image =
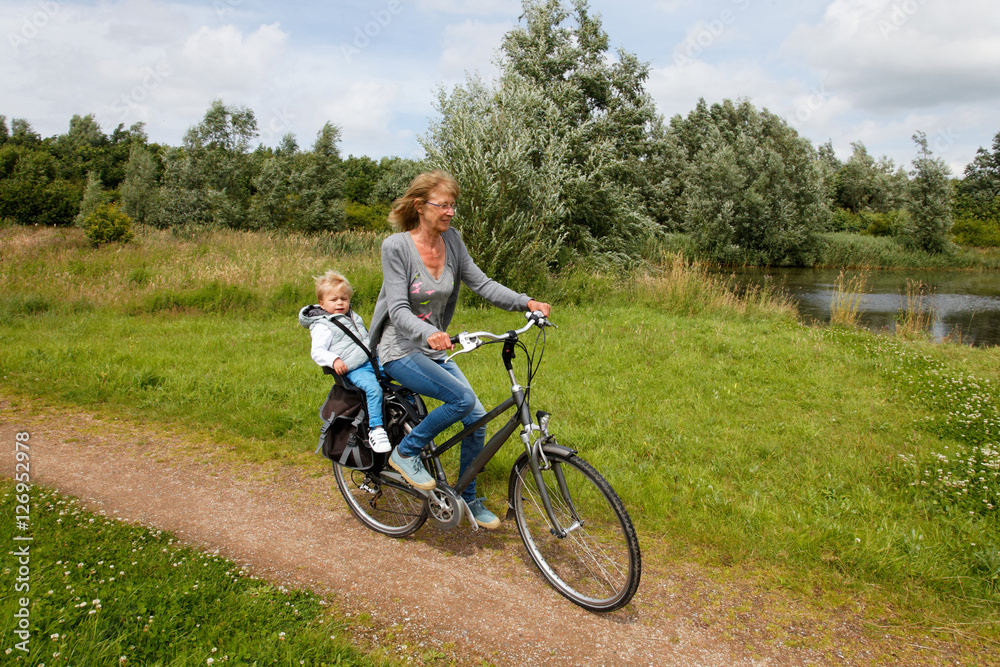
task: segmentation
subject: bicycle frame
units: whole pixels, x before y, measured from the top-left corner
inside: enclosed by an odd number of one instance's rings
[[[475,422],[469,425],[440,445],[431,444],[421,454],[422,458],[430,460],[433,464],[435,476],[440,484],[447,485],[447,478],[440,460],[440,456],[461,442],[464,438],[498,418],[512,408],[518,408],[503,426],[486,442],[482,451],[471,463],[452,489],[459,496],[506,443],[518,427],[522,427],[521,440],[529,459],[529,465],[536,482],[546,515],[554,535],[561,538],[581,525],[574,509],[574,524],[567,528],[563,528],[555,515],[546,487],[541,476],[542,465],[549,466],[541,446],[552,439],[547,432],[547,425],[537,424],[532,420],[528,403],[530,390],[520,386],[513,371],[514,350],[520,334],[532,325],[534,321],[522,330],[506,332],[505,337],[490,342],[504,342],[504,347],[501,355],[511,381],[511,397],[506,399]],[[555,472],[562,493],[572,507],[569,494],[560,469],[556,468]],[[451,355],[446,363],[452,363],[451,358],[485,344],[478,340],[478,336],[491,334],[471,334],[477,343]],[[530,435],[538,431],[541,435],[532,442]],[[540,422],[548,416],[541,411],[538,416]]]

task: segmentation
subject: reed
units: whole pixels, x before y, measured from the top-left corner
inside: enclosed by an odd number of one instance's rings
[[[933,299],[932,301],[933,289],[924,282],[907,279],[905,293],[902,298],[904,306],[897,314],[895,330],[897,335],[908,339],[929,337],[932,324],[934,320]]]
[[[841,271],[835,283],[835,290],[832,298],[830,316],[830,324],[836,326],[854,327],[858,326],[861,308],[867,289],[867,275],[863,273],[854,274],[849,278],[845,278],[845,273]]]

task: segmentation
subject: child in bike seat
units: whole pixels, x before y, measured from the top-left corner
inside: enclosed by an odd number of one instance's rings
[[[354,290],[344,276],[331,270],[316,278],[316,294],[319,304],[303,307],[299,313],[299,323],[310,330],[311,338],[311,358],[322,367],[331,367],[336,374],[344,376],[365,393],[367,398],[369,425],[369,443],[373,451],[383,453],[391,451],[391,444],[383,427],[382,410],[383,394],[366,350],[359,346],[334,320],[344,325],[366,346],[370,345],[369,334],[361,317],[350,308]]]

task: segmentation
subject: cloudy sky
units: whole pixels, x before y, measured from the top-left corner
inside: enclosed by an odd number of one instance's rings
[[[433,117],[436,90],[461,84],[472,71],[491,79],[502,36],[519,22],[521,0],[410,0],[265,2],[257,0],[154,1],[150,0],[0,0],[0,115],[28,120],[42,137],[65,133],[71,115],[93,113],[107,134],[120,124],[144,123],[151,140],[178,146],[187,128],[201,120],[213,99],[254,109],[264,144],[273,145],[289,131],[307,148],[327,120],[342,128],[342,155],[422,157],[418,139]],[[652,66],[647,88],[663,117],[688,113],[702,96],[710,103],[743,97],[781,116],[817,145],[831,140],[841,160],[850,156],[852,142],[863,141],[871,154],[908,166],[915,154],[912,134],[925,131],[932,149],[958,173],[1000,130],[1000,13],[992,0],[590,0],[591,13],[600,14],[614,50],[624,48]]]

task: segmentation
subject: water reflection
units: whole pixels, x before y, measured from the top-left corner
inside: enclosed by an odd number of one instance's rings
[[[859,320],[865,327],[877,331],[895,331],[897,315],[906,308],[907,280],[922,282],[931,289],[928,298],[932,319],[930,332],[936,340],[950,339],[978,346],[1000,345],[1000,275],[993,273],[922,271],[881,271],[866,273],[867,294],[860,299]],[[760,286],[768,279],[790,296],[796,304],[803,319],[829,324],[831,305],[840,271],[817,269],[745,269],[733,273],[739,284],[746,286]],[[845,279],[854,274],[845,271]]]

